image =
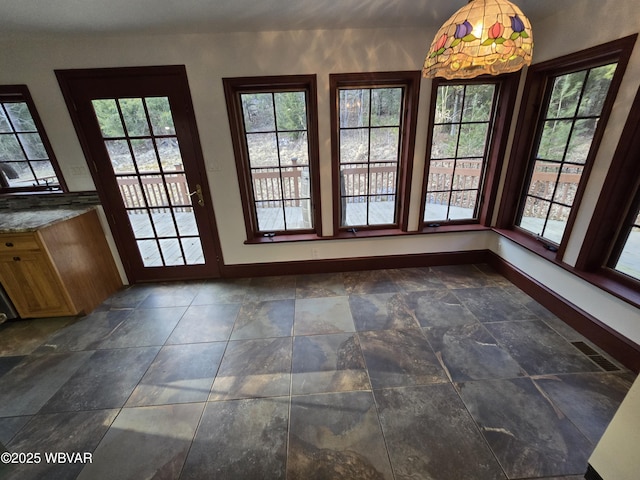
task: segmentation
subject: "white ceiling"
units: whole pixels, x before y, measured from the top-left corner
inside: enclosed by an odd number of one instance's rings
[[[401,27],[436,28],[468,0],[0,0],[0,33],[194,33],[251,31],[363,28],[396,28]],[[535,21],[547,17],[558,9],[558,4],[564,6],[580,0],[512,0],[532,21],[535,27]]]

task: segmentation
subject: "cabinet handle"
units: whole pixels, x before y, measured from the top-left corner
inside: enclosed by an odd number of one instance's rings
[[[11,242],[7,242],[6,241],[5,246],[9,247],[13,247],[15,245]]]
[[[18,256],[16,256],[12,258],[14,259],[12,260],[17,261],[21,261],[21,258]]]

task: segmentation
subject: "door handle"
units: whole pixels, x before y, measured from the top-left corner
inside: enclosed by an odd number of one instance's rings
[[[198,205],[203,206],[204,206],[204,199],[201,186],[200,184],[196,184],[196,190],[192,192],[189,193],[189,197],[192,197],[193,195],[197,195],[198,199]]]

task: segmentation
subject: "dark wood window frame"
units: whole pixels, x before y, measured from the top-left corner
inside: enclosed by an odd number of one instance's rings
[[[611,268],[612,261],[622,248],[621,241],[628,231],[629,217],[637,211],[640,201],[640,117],[640,90],[638,90],[610,166],[593,215],[585,236],[582,248],[574,267],[593,282],[620,298],[640,307],[640,282]]]
[[[317,85],[316,74],[311,75],[296,75],[224,78],[223,82],[230,126],[245,222],[247,239],[245,243],[255,243],[304,240],[312,240],[321,237],[321,227],[319,173],[319,152],[317,110]],[[303,231],[296,230],[267,233],[259,231],[256,211],[253,207],[254,203],[252,181],[249,165],[249,155],[244,135],[244,121],[240,95],[244,93],[275,93],[288,91],[305,91],[307,96],[307,128],[309,155],[309,168],[313,230]]]
[[[413,167],[413,162],[420,84],[420,71],[404,71],[400,72],[379,72],[330,74],[330,105],[333,199],[333,218],[334,238],[354,238],[360,236],[372,236],[407,233],[411,179]],[[339,99],[339,89],[344,88],[367,88],[404,87],[404,93],[402,117],[401,123],[402,127],[400,142],[399,166],[396,196],[397,194],[396,216],[397,224],[386,228],[382,226],[360,227],[354,228],[340,225],[341,213],[340,150]]]
[[[27,85],[0,85],[0,101],[21,101],[26,103],[35,125],[36,130],[39,135],[55,174],[59,184],[54,186],[42,185],[26,187],[11,187],[7,185],[2,175],[0,175],[0,195],[5,194],[15,194],[35,192],[42,193],[60,193],[69,191],[50,143],[34,102],[31,96]]]
[[[498,186],[502,169],[502,160],[505,155],[512,115],[514,108],[520,76],[520,72],[496,77],[484,76],[469,80],[456,81],[437,78],[433,80],[432,85],[429,116],[427,144],[420,211],[420,219],[422,226],[422,231],[426,233],[454,230],[476,229],[478,224],[489,228],[491,223],[496,201]],[[432,223],[423,221],[426,201],[427,182],[429,177],[430,155],[433,143],[433,128],[435,121],[435,108],[437,97],[438,87],[442,85],[472,85],[492,83],[498,86],[498,96],[492,119],[493,131],[489,133],[490,137],[488,142],[485,168],[482,177],[479,194],[478,218],[473,220],[467,220]]]
[[[637,36],[636,34],[531,66],[528,70],[519,114],[496,226],[498,232],[534,252],[550,260],[563,265],[562,259],[600,143]],[[552,244],[538,240],[536,236],[515,225],[531,166],[531,159],[543,105],[545,105],[550,92],[551,79],[556,76],[570,73],[606,64],[617,61],[617,67],[609,89],[584,167],[561,243],[557,247]],[[532,130],[531,125],[537,126]]]

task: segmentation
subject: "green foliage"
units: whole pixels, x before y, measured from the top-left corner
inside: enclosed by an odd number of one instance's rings
[[[93,100],[92,103],[102,134],[104,138],[120,138],[125,136],[125,128],[127,136],[149,136],[150,132],[147,113],[151,122],[154,135],[175,135],[175,128],[169,103],[167,97],[150,97],[146,98],[137,98],[107,99]],[[120,114],[124,120],[124,127]]]

